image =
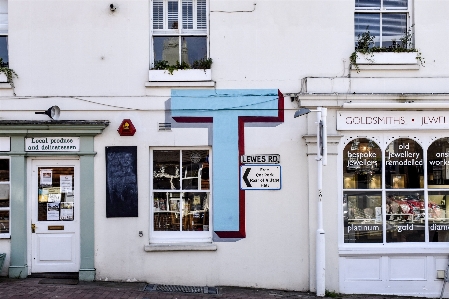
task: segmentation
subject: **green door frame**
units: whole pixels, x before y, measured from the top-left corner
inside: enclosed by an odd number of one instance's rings
[[[1,120],[0,125],[0,137],[10,137],[11,145],[9,152],[0,152],[0,156],[9,156],[11,161],[10,168],[10,182],[11,190],[10,209],[11,247],[9,277],[14,278],[24,278],[28,277],[27,252],[30,247],[28,243],[28,234],[30,226],[27,222],[28,205],[27,200],[27,157],[32,157],[79,156],[80,164],[80,262],[79,279],[85,281],[95,281],[94,234],[94,157],[96,153],[94,149],[94,137],[102,133],[105,128],[109,125],[109,121],[11,121]],[[80,151],[76,152],[25,152],[25,139],[30,137],[80,137]]]

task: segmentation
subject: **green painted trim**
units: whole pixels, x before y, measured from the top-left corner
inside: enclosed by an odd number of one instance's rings
[[[80,269],[79,272],[79,280],[82,281],[94,281],[95,279],[96,273],[96,269]]]
[[[10,201],[11,225],[11,247],[10,270],[9,268],[10,277],[27,276],[29,272],[21,272],[26,268],[27,270],[27,230],[30,226],[27,223],[27,188],[26,158],[23,156],[12,156],[10,160],[10,175],[11,197]],[[11,137],[11,150],[23,149],[24,145],[24,137]],[[16,268],[21,270],[15,270]]]
[[[15,153],[4,152],[0,153],[0,156],[24,156],[28,157],[45,156],[84,156],[88,155],[95,156],[97,152],[93,152],[92,151],[88,152],[13,152]]]
[[[26,278],[28,275],[28,266],[26,265],[24,266],[10,266],[9,269],[9,278]]]
[[[80,269],[95,269],[95,261],[94,257],[95,253],[94,214],[94,175],[95,171],[94,166],[94,156],[81,156],[80,159],[80,258],[81,256],[80,265]],[[93,151],[94,147],[94,138],[85,136],[81,137],[80,144],[81,150],[86,151]],[[95,280],[95,272],[92,272],[94,276],[92,280]]]

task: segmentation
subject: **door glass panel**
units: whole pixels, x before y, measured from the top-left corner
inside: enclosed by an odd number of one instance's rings
[[[38,167],[38,221],[60,221],[58,220],[70,221],[74,220],[74,167]]]
[[[9,233],[9,211],[0,211],[0,233]]]

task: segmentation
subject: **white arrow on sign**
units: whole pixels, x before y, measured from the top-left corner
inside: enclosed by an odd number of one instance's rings
[[[240,188],[243,190],[281,190],[281,165],[242,165],[240,171]]]

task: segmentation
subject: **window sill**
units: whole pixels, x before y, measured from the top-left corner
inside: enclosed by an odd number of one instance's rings
[[[184,82],[179,81],[177,82],[147,82],[145,83],[145,87],[215,87],[215,82],[213,81],[208,81],[200,82],[196,81]]]
[[[187,69],[185,70],[174,70],[172,74],[167,70],[149,70],[149,83],[153,83],[157,82],[157,86],[162,86],[161,82],[171,82],[167,84],[189,84],[193,83],[199,85],[205,83],[214,85],[214,82],[211,81],[211,69]],[[171,85],[165,85],[166,86],[173,86]]]
[[[402,70],[414,70],[419,69],[419,60],[417,59],[418,53],[416,52],[406,52],[400,53],[384,52],[379,53],[365,54],[357,53],[357,60],[356,58],[357,67],[354,65],[352,65],[352,70],[360,69],[371,70]]]
[[[3,239],[10,239],[11,237],[12,236],[8,233],[0,233],[0,240]]]
[[[177,251],[215,251],[217,250],[217,246],[215,244],[211,243],[178,243],[174,244],[160,243],[157,243],[153,244],[145,245],[144,250],[144,251],[149,252],[156,252]]]

